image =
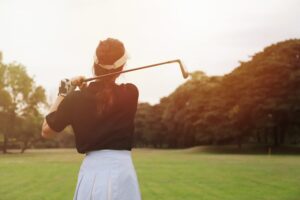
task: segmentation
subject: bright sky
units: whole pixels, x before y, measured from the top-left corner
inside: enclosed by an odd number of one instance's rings
[[[34,76],[37,83],[46,87],[48,94],[57,94],[57,87],[60,79],[79,75],[92,76],[91,72],[92,60],[94,52],[99,40],[113,37],[123,41],[131,57],[127,64],[127,68],[131,68],[179,58],[185,63],[189,71],[201,70],[210,75],[220,75],[228,73],[238,66],[238,60],[249,60],[249,56],[261,50],[267,45],[283,40],[300,37],[300,0],[294,0],[163,0],[25,0],[0,0],[0,49],[3,53],[5,63],[16,61],[26,66],[30,75]],[[148,101],[156,104],[160,98],[169,94],[184,81],[181,76],[179,68],[175,64],[123,75],[119,78],[119,82],[134,82],[140,89],[140,102]]]

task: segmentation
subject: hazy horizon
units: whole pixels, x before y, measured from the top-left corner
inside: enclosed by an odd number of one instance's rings
[[[7,63],[16,61],[26,66],[30,75],[34,76],[37,83],[43,85],[46,89],[48,94],[56,94],[58,84],[60,79],[77,75],[92,76],[91,69],[94,51],[100,40],[109,37],[117,38],[123,41],[131,57],[127,64],[127,68],[131,68],[179,58],[185,63],[189,71],[201,70],[210,75],[222,75],[230,72],[239,65],[239,61],[248,61],[249,57],[260,51],[265,47],[277,42],[293,38],[300,38],[300,1],[294,0],[269,0],[261,1],[257,0],[249,1],[228,0],[220,2],[216,0],[204,1],[189,0],[185,1],[159,0],[148,1],[134,0],[123,1],[119,0],[104,0],[96,1],[70,0],[60,1],[56,0],[48,1],[29,0],[25,1],[7,0],[0,0],[0,22],[1,26],[0,39],[0,50],[3,54],[3,61]],[[157,103],[160,98],[169,94],[184,81],[177,66],[168,66],[131,73],[121,76],[119,82],[133,82],[140,88],[140,102]]]

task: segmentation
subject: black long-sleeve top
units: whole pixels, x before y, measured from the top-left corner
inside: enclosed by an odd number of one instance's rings
[[[105,149],[126,150],[131,150],[133,142],[134,126],[134,119],[137,107],[139,93],[137,87],[133,84],[129,83],[120,85],[114,84],[112,88],[113,90],[114,99],[112,108],[105,115],[100,117],[97,113],[97,104],[95,96],[100,84],[99,82],[91,82],[88,87],[80,91],[76,91],[72,92],[64,98],[58,107],[57,110],[47,115],[46,120],[51,129],[57,132],[61,132],[66,126],[71,125],[75,135],[75,140],[77,151],[80,153],[85,153],[89,151]]]

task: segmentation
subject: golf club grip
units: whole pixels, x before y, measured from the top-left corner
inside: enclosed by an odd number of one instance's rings
[[[162,65],[168,64],[176,62],[180,64],[181,66],[181,62],[178,58],[177,60],[173,60],[159,63],[149,65],[141,67],[130,69],[122,71],[110,73],[94,77],[85,79],[84,82],[87,82],[103,78],[104,77],[110,76],[118,74],[127,73],[133,71],[149,68],[157,66]]]

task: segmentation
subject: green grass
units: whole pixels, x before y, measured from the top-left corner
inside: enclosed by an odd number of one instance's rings
[[[209,153],[199,150],[161,150],[139,149],[133,151],[133,157],[139,180],[143,199],[148,200],[245,200],[300,200],[300,157],[296,155],[250,155],[228,154]],[[30,150],[23,154],[18,154],[0,155],[0,200],[65,200],[72,199],[77,179],[77,175],[83,155],[78,154],[73,150]]]

